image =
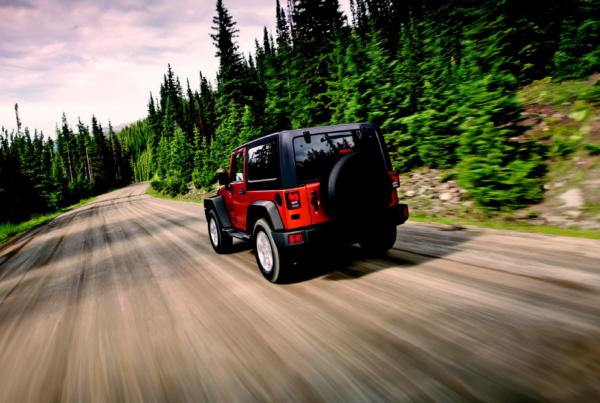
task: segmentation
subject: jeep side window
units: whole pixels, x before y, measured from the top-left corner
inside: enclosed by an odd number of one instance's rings
[[[244,171],[243,167],[244,163],[244,152],[242,151],[234,155],[231,170],[231,174],[230,178],[231,182],[244,182]]]
[[[277,146],[276,142],[271,142],[248,149],[248,182],[254,182],[276,180],[278,176],[278,169]]]

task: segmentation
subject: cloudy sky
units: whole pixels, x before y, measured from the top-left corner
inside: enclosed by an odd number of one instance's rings
[[[175,2],[166,0],[0,0],[0,13],[3,17],[0,26],[0,124],[12,131],[15,126],[14,104],[18,102],[21,121],[32,130],[36,128],[52,136],[64,110],[71,125],[75,126],[78,117],[88,125],[93,113],[105,127],[110,118],[113,125],[133,122],[145,116],[150,91],[157,95],[168,62],[184,84],[188,77],[193,90],[199,88],[199,71],[214,80],[218,65],[214,46],[209,36],[216,0],[180,0]],[[275,0],[223,0],[240,31],[239,42],[240,50],[247,53],[254,50],[254,37],[262,38],[263,25],[273,31],[275,24]],[[349,0],[342,0],[342,9],[347,13]]]

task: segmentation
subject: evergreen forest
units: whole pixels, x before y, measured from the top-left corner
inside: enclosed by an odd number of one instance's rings
[[[408,2],[392,0],[351,0],[351,15],[342,14],[337,0],[288,0],[286,4],[275,2],[276,22],[274,33],[265,28],[262,38],[256,38],[254,53],[242,54],[238,49],[236,21],[221,0],[217,0],[212,30],[205,38],[213,41],[220,64],[214,83],[200,72],[200,88],[192,89],[187,79],[183,84],[169,64],[158,93],[149,95],[147,117],[115,133],[110,129],[106,137],[94,117],[89,128],[79,120],[75,134],[64,115],[54,142],[35,132],[33,138],[27,129],[10,133],[2,131],[0,158],[0,222],[26,219],[30,214],[55,208],[127,183],[152,180],[153,187],[171,195],[187,193],[190,181],[198,188],[207,188],[215,183],[218,169],[228,169],[230,150],[250,140],[285,129],[364,121],[376,122],[385,136],[395,169],[400,173],[423,166],[442,169],[456,168],[457,180],[483,210],[491,213],[524,207],[540,201],[550,146],[520,137],[527,126],[520,125],[523,107],[516,98],[517,89],[546,77],[555,82],[584,79],[600,70],[600,0],[550,0],[536,5],[510,0],[461,0]],[[586,97],[600,103],[599,85],[589,88]]]
[[[23,129],[18,112],[18,105],[15,106],[17,130],[9,133],[3,126],[0,135],[0,212],[0,223],[8,222],[17,223],[28,220],[34,215],[50,213],[60,208],[74,204],[81,200],[130,183],[132,175],[128,161],[124,158],[117,134],[113,130],[109,121],[107,136],[103,131],[102,127],[96,118],[92,116],[91,127],[78,120],[76,134],[67,121],[65,114],[62,115],[61,127],[57,127],[54,138],[45,138],[44,134],[35,130],[32,136],[28,128]]]

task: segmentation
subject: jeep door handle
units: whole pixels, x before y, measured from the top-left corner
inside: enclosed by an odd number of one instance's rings
[[[319,207],[318,192],[315,190],[314,189],[311,193],[311,195],[312,197],[310,202],[313,206],[315,211],[318,211]]]
[[[240,194],[245,195],[246,193],[245,189],[240,189],[239,192]]]

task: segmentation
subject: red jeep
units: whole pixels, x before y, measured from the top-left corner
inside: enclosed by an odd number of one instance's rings
[[[393,171],[384,140],[378,128],[370,123],[337,125],[284,131],[268,135],[238,147],[232,151],[229,173],[219,173],[219,181],[222,186],[217,196],[206,199],[204,205],[212,247],[218,253],[228,253],[234,238],[253,242],[258,265],[265,278],[273,282],[281,281],[294,262],[310,251],[338,244],[358,243],[372,253],[384,253],[394,245],[396,238],[396,226],[404,223],[408,217],[408,206],[398,203],[396,190],[399,186],[399,176]]]

